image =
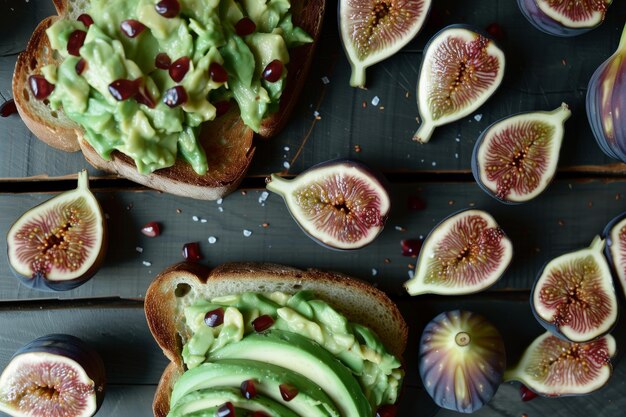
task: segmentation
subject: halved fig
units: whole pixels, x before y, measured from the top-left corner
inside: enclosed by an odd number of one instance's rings
[[[532,25],[541,31],[551,35],[566,37],[576,36],[585,33],[601,24],[604,20],[608,8],[613,0],[518,0],[518,4],[522,13]]]
[[[615,53],[599,66],[592,76],[589,82],[586,99],[586,106],[587,116],[594,136],[602,151],[610,157],[626,163],[626,125],[623,121],[622,108],[626,94],[626,84],[624,74],[626,70],[626,26],[622,33],[619,45]]]
[[[436,34],[426,46],[420,70],[420,74],[417,86],[417,101],[421,124],[412,139],[422,143],[428,142],[435,128],[460,119],[477,110],[498,88],[504,75],[505,59],[503,51],[485,34],[478,33],[475,29],[464,25],[453,25],[445,28]]]
[[[98,353],[78,338],[63,334],[51,334],[34,340],[16,352],[0,377],[0,411],[15,417],[89,417],[95,414],[103,401],[105,385],[105,370],[103,362]]]
[[[490,401],[502,380],[506,364],[505,344],[498,330],[482,316],[468,311],[456,310],[442,313],[428,323],[421,337],[419,371],[425,389],[439,407],[466,413],[472,413]]]
[[[606,240],[605,254],[615,274],[621,285],[625,296],[626,296],[626,211],[609,222],[604,231],[603,235]]]
[[[469,294],[480,291],[494,284],[503,274],[512,260],[513,250],[512,243],[491,215],[481,210],[470,209],[453,214],[438,224],[425,239],[417,261],[413,278],[403,284],[410,295],[418,295],[427,293],[449,295]]]
[[[504,381],[519,381],[539,395],[551,397],[579,395],[588,394],[601,388],[607,383],[612,373],[611,358],[615,355],[616,349],[615,339],[611,335],[607,335],[597,340],[586,343],[577,343],[566,341],[547,332],[535,339],[526,350],[517,366],[506,371],[504,375]]]
[[[535,282],[531,296],[531,306],[536,317],[543,326],[557,336],[575,342],[586,342],[602,336],[610,331],[617,321],[617,300],[609,266],[603,255],[605,241],[596,235],[589,248],[564,254],[550,261],[543,269]]]
[[[7,236],[7,241],[9,265],[16,276],[29,287],[44,290],[70,290],[82,284],[94,275],[104,259],[106,244],[106,230],[104,217],[100,205],[89,189],[87,172],[84,170],[78,174],[78,185],[76,189],[62,193],[24,213],[11,227]]]
[[[347,160],[334,160],[317,165],[305,171],[292,180],[287,180],[272,173],[266,188],[282,196],[293,218],[307,235],[324,246],[335,249],[347,250],[360,248],[372,242],[382,230],[386,221],[390,207],[390,199],[384,184],[384,178],[370,168],[359,162]]]
[[[365,86],[365,69],[370,66],[391,56],[403,47],[417,35],[422,27],[430,10],[432,0],[339,0],[339,24],[341,40],[352,68],[350,86]]]
[[[474,148],[472,160],[472,170],[474,177],[481,188],[493,197],[504,203],[519,203],[531,200],[545,190],[555,174],[564,133],[564,123],[572,113],[564,102],[559,108],[549,112],[528,112],[509,117],[496,122],[486,129],[479,138]]]

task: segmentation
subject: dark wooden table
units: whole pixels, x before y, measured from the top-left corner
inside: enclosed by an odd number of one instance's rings
[[[26,289],[11,275],[5,258],[0,259],[0,368],[4,368],[15,350],[33,338],[52,332],[66,332],[83,338],[99,350],[107,366],[109,389],[99,416],[150,416],[154,390],[166,362],[146,327],[142,300],[149,283],[163,267],[181,260],[181,246],[188,241],[200,241],[205,263],[211,265],[240,260],[264,261],[340,271],[369,281],[389,292],[397,301],[411,326],[406,387],[399,416],[450,416],[455,413],[437,409],[422,389],[416,366],[417,342],[424,324],[440,311],[464,307],[486,314],[505,335],[509,360],[515,362],[526,344],[543,331],[533,318],[528,304],[529,288],[542,265],[553,257],[588,245],[610,219],[626,209],[626,166],[605,156],[594,141],[585,114],[584,99],[589,76],[616,48],[626,16],[626,5],[615,1],[602,27],[572,40],[551,37],[534,29],[522,16],[513,0],[436,0],[429,22],[420,35],[396,56],[368,70],[368,89],[349,88],[349,67],[338,40],[334,2],[330,0],[325,26],[310,77],[288,127],[272,141],[257,141],[256,157],[242,188],[220,202],[197,201],[153,192],[89,167],[80,153],[67,154],[48,147],[31,135],[17,115],[0,120],[0,235],[4,236],[12,223],[25,209],[75,185],[76,172],[89,168],[93,187],[109,218],[110,244],[105,265],[91,281],[68,293],[47,293]],[[355,252],[343,253],[326,250],[305,237],[292,220],[279,196],[261,198],[264,177],[275,171],[293,175],[318,162],[340,157],[358,158],[384,171],[390,180],[393,207],[387,228],[371,246]],[[495,22],[505,30],[501,45],[507,54],[507,72],[502,86],[486,105],[469,117],[437,130],[429,144],[420,146],[410,140],[416,126],[415,84],[424,44],[439,28],[451,23],[468,23],[484,28]],[[497,285],[486,293],[463,297],[407,297],[401,290],[416,260],[401,256],[400,240],[422,238],[442,218],[465,207],[479,207],[492,213],[514,242],[515,254],[512,266]],[[556,179],[543,195],[531,202],[517,206],[504,206],[480,191],[470,172],[470,157],[477,136],[492,122],[519,111],[555,109],[563,100],[572,107]],[[561,416],[624,416],[626,405],[626,361],[617,361],[613,378],[605,388],[587,397],[520,401],[517,385],[503,384],[492,402],[475,414],[481,416]],[[10,99],[13,66],[37,22],[53,12],[50,0],[1,0],[0,5],[0,93],[3,100]],[[155,239],[145,238],[138,230],[148,221],[163,222],[163,235]],[[409,196],[420,196],[428,207],[422,211],[412,211],[406,206]],[[626,346],[626,329],[622,319],[615,332],[619,351]],[[0,253],[6,253],[5,240],[0,241]],[[206,241],[211,235],[218,239],[213,245]],[[248,238],[243,235],[244,228],[253,232]]]

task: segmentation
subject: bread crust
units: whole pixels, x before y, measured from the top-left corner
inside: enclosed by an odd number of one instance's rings
[[[227,294],[218,292],[234,283],[238,289],[228,293],[236,293],[244,291],[271,291],[277,288],[286,292],[294,292],[300,289],[311,289],[316,295],[325,300],[348,317],[352,321],[363,323],[374,330],[391,352],[401,358],[406,347],[408,335],[408,328],[399,310],[386,294],[367,283],[341,274],[312,269],[304,270],[268,263],[226,263],[211,270],[199,264],[181,263],[167,269],[157,276],[147,290],[145,301],[145,313],[149,328],[155,339],[171,362],[163,374],[156,392],[153,404],[154,415],[158,417],[165,416],[169,410],[169,400],[173,384],[184,369],[181,355],[185,330],[182,319],[183,311],[183,299],[188,298],[185,302],[189,303],[200,298],[209,291],[214,296]],[[349,294],[360,302],[340,305],[337,299]],[[382,313],[385,320],[362,320],[369,315],[378,317]],[[217,295],[211,292],[218,291]],[[175,295],[178,290],[179,296]]]

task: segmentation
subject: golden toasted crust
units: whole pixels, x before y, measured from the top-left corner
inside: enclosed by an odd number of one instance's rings
[[[183,308],[198,299],[249,291],[277,291],[294,292],[300,289],[309,289],[343,313],[352,321],[364,324],[376,332],[390,351],[401,358],[406,347],[408,328],[396,305],[381,291],[366,283],[344,275],[311,269],[306,271],[274,264],[242,263],[226,263],[211,270],[200,265],[183,263],[171,267],[161,273],[148,288],[145,301],[145,312],[149,328],[165,355],[172,361],[161,378],[153,405],[155,416],[165,416],[168,410],[171,388],[175,380],[171,373],[182,374],[183,368],[181,355],[184,339],[190,337],[184,325]]]

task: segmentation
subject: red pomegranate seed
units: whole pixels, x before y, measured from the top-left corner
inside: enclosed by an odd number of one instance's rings
[[[161,69],[165,69],[163,70],[169,69],[169,68],[171,64],[171,60],[169,56],[165,53],[158,53],[155,59],[155,67]]]
[[[402,253],[403,256],[414,257],[418,255],[420,251],[422,244],[422,240],[410,239],[401,241]]]
[[[85,69],[87,64],[85,60],[82,58],[76,63],[75,68],[75,70],[78,75],[81,75]]]
[[[520,392],[521,400],[525,402],[530,401],[538,397],[538,394],[537,394],[524,385],[522,384],[520,387]]]
[[[162,0],[155,5],[155,10],[162,16],[167,18],[171,18],[175,17],[179,14],[180,10],[180,5],[178,0]]]
[[[491,24],[487,26],[486,30],[488,34],[496,40],[500,42],[504,40],[506,36],[502,26],[497,23],[491,23]]]
[[[281,77],[283,70],[283,63],[279,60],[273,60],[266,66],[262,74],[264,79],[270,82],[274,82],[278,81]]]
[[[79,49],[83,46],[87,33],[81,30],[76,30],[71,33],[69,37],[67,46],[67,50],[69,54],[75,56],[79,56]]]
[[[224,318],[224,311],[221,307],[210,311],[205,314],[204,320],[205,324],[209,327],[216,327],[223,324]]]
[[[176,82],[180,82],[184,77],[188,71],[190,66],[190,58],[185,56],[176,60],[170,65],[169,70],[169,74],[172,79]]]
[[[250,379],[242,382],[240,389],[242,396],[246,398],[246,399],[250,399],[256,396],[257,394],[256,387],[254,381],[255,380]]]
[[[299,392],[297,388],[292,385],[288,384],[280,384],[279,387],[280,392],[283,399],[288,402],[290,401],[297,396],[298,392]]]
[[[146,26],[142,23],[138,21],[133,19],[121,21],[120,28],[125,35],[131,38],[135,38],[137,36],[146,29]]]
[[[32,92],[36,99],[42,100],[48,97],[54,90],[55,86],[47,81],[44,76],[40,75],[32,75],[28,77],[29,86]]]
[[[376,416],[377,417],[395,417],[397,412],[397,407],[393,405],[383,405],[377,409]]]
[[[192,262],[196,262],[202,258],[200,251],[199,242],[191,242],[187,243],[183,246],[182,253],[183,257],[188,261]]]
[[[222,116],[223,115],[229,111],[230,107],[230,102],[225,100],[224,101],[220,101],[213,104],[216,108],[216,117]]]
[[[155,222],[149,222],[142,227],[141,232],[143,234],[146,236],[151,237],[155,237],[159,236],[161,232],[161,228],[159,223]]]
[[[108,89],[111,94],[115,99],[119,101],[123,101],[130,98],[135,96],[138,93],[140,84],[139,83],[140,79],[136,80],[118,79],[109,84]]]
[[[248,17],[244,17],[238,21],[235,25],[236,34],[241,37],[247,36],[252,33],[256,30],[256,24]]]
[[[410,210],[420,211],[425,209],[426,207],[426,202],[422,199],[420,197],[414,196],[410,196],[407,201],[407,205]]]
[[[226,402],[217,409],[216,413],[216,417],[235,417],[235,410],[233,404],[229,402]]]
[[[91,26],[94,22],[90,15],[86,14],[80,14],[82,15],[78,16],[77,20],[81,22],[87,27]]]
[[[164,95],[163,101],[168,107],[173,108],[182,105],[187,101],[188,97],[186,91],[182,86],[178,85],[167,90]]]
[[[210,64],[209,69],[209,74],[212,80],[218,83],[224,83],[228,81],[228,74],[224,67],[218,63],[215,62]]]
[[[151,96],[149,92],[145,87],[145,85],[140,85],[138,92],[135,94],[134,98],[138,103],[143,104],[150,108],[154,108],[156,106],[156,102],[154,100]]]
[[[6,101],[1,105],[0,106],[0,116],[3,117],[7,117],[13,114],[17,113],[17,108],[14,99],[10,99]]]
[[[252,323],[253,327],[256,332],[262,332],[268,329],[274,324],[274,320],[271,316],[267,315],[262,315],[253,320]]]

